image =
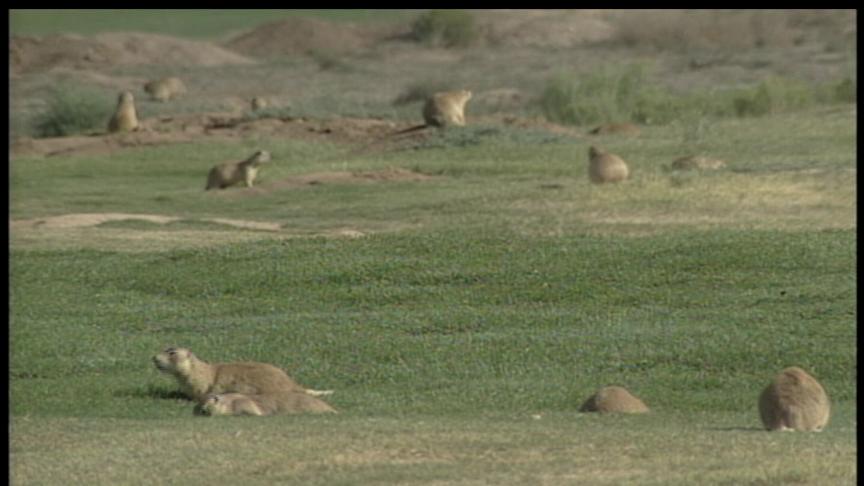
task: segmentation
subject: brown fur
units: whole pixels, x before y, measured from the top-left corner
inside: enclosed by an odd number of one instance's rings
[[[726,163],[724,161],[703,156],[692,155],[679,158],[672,162],[669,168],[672,170],[718,170],[726,167]]]
[[[208,363],[196,357],[188,348],[168,348],[153,357],[154,365],[161,371],[175,377],[182,392],[192,399],[200,403],[204,401],[209,394],[232,393],[257,394],[287,392],[300,392],[315,396],[332,393],[328,391],[308,390],[297,383],[282,370],[270,364],[254,362]]]
[[[800,368],[796,367],[790,367],[781,371],[763,391],[759,398],[759,409],[760,417],[767,430],[772,431],[777,430],[820,431],[828,424],[830,413],[830,403],[826,392],[817,380]]]
[[[268,102],[264,98],[256,96],[252,98],[250,102],[250,106],[252,111],[256,111],[264,109],[268,107]]]
[[[637,125],[630,123],[610,123],[612,124],[601,125],[588,132],[590,135],[607,135],[614,134],[633,135],[637,135],[642,131]]]
[[[319,413],[336,413],[335,409],[325,402],[308,394],[297,392],[279,392],[264,394],[241,394],[237,393],[215,394],[209,395],[196,413],[207,415],[242,415],[265,416],[280,414]]]
[[[589,179],[594,183],[606,183],[623,181],[629,177],[629,169],[625,161],[616,155],[612,154],[591,145],[589,152]]]
[[[223,189],[242,182],[247,187],[252,187],[255,179],[262,163],[269,162],[271,158],[269,151],[259,150],[247,159],[243,161],[223,163],[212,168],[209,173],[207,183],[205,190],[216,188]]]
[[[580,409],[581,412],[593,412],[608,413],[612,412],[629,413],[644,413],[649,411],[648,407],[638,398],[633,395],[623,387],[615,386],[608,386],[600,389],[583,404]]]
[[[114,114],[110,120],[108,126],[108,132],[113,133],[137,130],[139,127],[134,100],[132,93],[125,91],[118,96],[118,102]]]
[[[186,93],[186,88],[181,79],[174,77],[160,79],[147,82],[144,86],[144,90],[150,95],[153,100],[164,102]]]
[[[442,127],[452,125],[461,126],[465,126],[465,117],[464,113],[465,105],[472,96],[472,92],[468,90],[460,90],[456,91],[434,93],[426,102],[423,109],[423,116],[425,123],[429,126]]]

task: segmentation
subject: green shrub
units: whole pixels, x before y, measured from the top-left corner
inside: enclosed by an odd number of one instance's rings
[[[48,97],[46,110],[34,119],[34,136],[39,137],[55,137],[72,135],[104,130],[112,114],[113,103],[102,94],[97,92],[68,86],[56,88]]]
[[[412,24],[411,33],[416,40],[431,45],[449,47],[465,47],[473,43],[478,37],[478,30],[473,15],[466,11],[449,9],[445,10],[432,10],[418,17]]]
[[[541,96],[541,107],[547,118],[553,121],[577,125],[583,125],[609,121],[629,120],[637,105],[644,104],[640,99],[645,97],[647,85],[645,68],[641,65],[629,65],[622,68],[606,67],[578,77],[564,74],[556,76],[548,83]]]
[[[548,119],[556,122],[583,126],[591,124],[628,121],[644,124],[662,125],[688,118],[737,116],[741,117],[760,116],[773,113],[802,109],[817,105],[854,102],[856,98],[856,83],[850,78],[831,83],[812,83],[788,78],[772,77],[750,87],[722,90],[677,92],[649,80],[644,66],[630,65],[621,67],[608,67],[583,75],[560,74],[549,80],[540,98],[541,108]]]
[[[855,103],[857,100],[857,81],[847,76],[836,84],[833,89],[834,100],[839,103]]]

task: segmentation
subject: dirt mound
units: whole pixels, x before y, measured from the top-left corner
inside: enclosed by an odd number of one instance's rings
[[[137,147],[183,143],[207,140],[226,140],[247,139],[252,136],[329,142],[356,146],[347,156],[353,156],[407,149],[417,145],[437,133],[433,128],[406,133],[399,132],[416,125],[416,122],[358,118],[310,119],[297,117],[248,119],[229,112],[165,116],[139,120],[143,129],[139,131],[108,135],[104,134],[46,138],[19,137],[12,140],[9,153],[11,157],[32,156],[47,157],[114,153],[119,151]],[[578,130],[549,122],[541,118],[522,118],[508,115],[475,117],[471,120],[477,123],[540,130],[559,135],[578,137],[582,135]]]
[[[13,74],[19,74],[42,71],[57,67],[87,70],[97,69],[121,65],[142,65],[215,66],[231,64],[249,64],[255,62],[241,55],[207,43],[180,39],[156,34],[132,33],[105,33],[91,36],[69,34],[39,37],[33,36],[10,36],[10,69]]]
[[[484,26],[486,40],[493,45],[515,47],[570,47],[603,41],[613,38],[617,32],[616,28],[603,18],[605,12],[598,10],[579,10],[575,11],[549,10],[490,10],[477,12],[479,23]]]
[[[265,24],[229,40],[224,47],[251,57],[268,57],[305,54],[310,52],[325,53],[342,53],[358,51],[371,47],[379,40],[387,35],[390,29],[386,27],[373,25],[361,25],[345,22],[332,22],[306,17],[295,17],[284,20]]]
[[[107,222],[116,221],[138,220],[158,224],[164,224],[181,221],[180,217],[146,214],[112,213],[75,213],[56,216],[25,220],[19,220],[11,221],[9,226],[13,229],[30,228],[49,228],[53,229],[68,228],[93,227]],[[269,231],[278,231],[282,226],[277,223],[273,223],[219,218],[201,219],[205,222],[211,222],[240,228]]]

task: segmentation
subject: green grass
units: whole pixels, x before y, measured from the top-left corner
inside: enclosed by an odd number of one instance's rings
[[[10,10],[10,33],[14,35],[46,35],[71,33],[88,35],[103,32],[133,31],[172,35],[186,38],[205,39],[215,39],[263,24],[294,16],[312,16],[329,20],[352,21],[374,21],[408,19],[417,11],[368,9],[197,9],[43,9],[36,10],[23,9]]]
[[[713,120],[700,127],[649,127],[637,138],[574,139],[485,126],[442,132],[416,149],[348,157],[349,148],[284,140],[257,140],[274,155],[256,190],[202,191],[206,172],[215,162],[246,155],[253,143],[190,144],[133,149],[109,155],[11,159],[10,340],[11,476],[14,483],[63,484],[211,483],[237,479],[252,484],[465,484],[483,482],[502,484],[853,484],[856,475],[855,218],[855,123],[849,110],[819,110],[741,119]],[[191,403],[175,398],[173,381],[157,372],[149,358],[168,345],[188,346],[206,360],[256,360],[277,363],[306,386],[337,391],[327,400],[342,412],[334,417],[194,418]],[[789,364],[807,368],[825,385],[833,404],[831,423],[822,434],[767,433],[760,429],[755,399],[773,374]],[[576,412],[580,404],[601,385],[625,385],[653,409],[646,416],[600,417]],[[633,167],[633,180],[610,187],[586,183],[587,146],[594,142],[622,155]],[[181,218],[167,225],[120,219],[90,227],[20,226],[19,220],[88,212],[157,214]],[[287,186],[279,182],[311,173],[382,170],[396,166],[435,176],[423,181],[343,181]],[[729,169],[708,174],[669,175],[662,166],[692,150],[728,160]],[[281,223],[279,231],[248,231],[209,221],[215,217]],[[326,236],[345,227],[369,233],[357,239]]]
[[[776,76],[767,78],[751,86],[707,90],[701,89],[677,93],[651,78],[651,65],[641,64],[625,65],[606,65],[584,75],[561,73],[551,78],[540,95],[539,104],[547,118],[562,123],[578,125],[630,121],[642,124],[663,125],[693,117],[748,117],[795,111],[821,105],[847,104],[855,101],[856,80],[849,76],[834,80],[817,83]]]

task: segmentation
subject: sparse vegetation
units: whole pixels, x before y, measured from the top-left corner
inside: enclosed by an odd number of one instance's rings
[[[113,110],[113,104],[101,93],[78,87],[62,86],[53,90],[48,97],[45,111],[33,121],[33,133],[38,137],[54,137],[83,134],[93,132],[103,132]]]
[[[632,64],[621,66],[607,66],[585,75],[560,74],[549,80],[540,98],[540,107],[549,119],[557,122],[583,126],[597,123],[629,121],[645,124],[663,125],[689,117],[759,116],[812,107],[816,105],[846,103],[855,97],[855,84],[850,77],[827,83],[812,83],[776,76],[770,77],[753,86],[742,88],[733,88],[677,93],[651,80],[646,65]]]
[[[478,27],[472,14],[463,10],[435,10],[422,14],[412,23],[411,32],[415,40],[434,46],[441,46],[450,48],[467,47],[476,41],[479,36]]]
[[[686,11],[652,10],[635,12],[629,11],[620,11],[615,14],[619,34],[617,40],[630,47],[649,47],[665,50],[718,49],[727,50],[748,49],[759,47],[788,47],[799,41],[797,30],[792,29],[794,12],[779,10],[696,10]]]

